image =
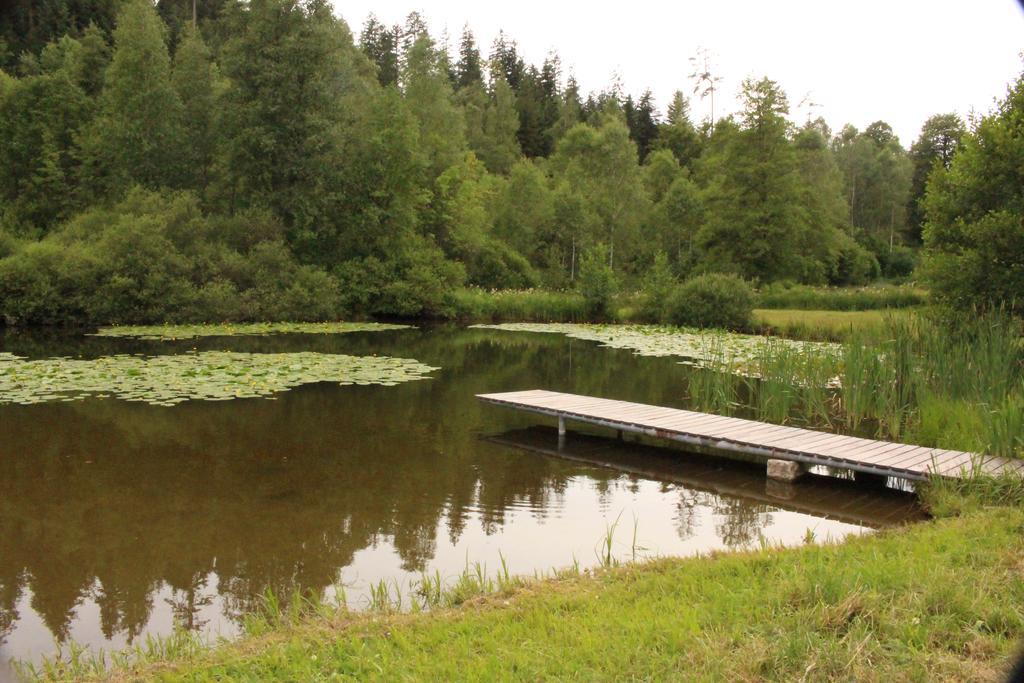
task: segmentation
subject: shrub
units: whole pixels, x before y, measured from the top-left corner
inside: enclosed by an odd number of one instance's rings
[[[652,268],[647,273],[643,282],[643,296],[640,308],[641,315],[645,320],[659,321],[665,318],[665,310],[666,304],[674,289],[678,286],[678,281],[671,269],[667,255],[660,250],[655,256]]]
[[[754,294],[749,285],[738,276],[722,274],[706,274],[689,279],[675,289],[667,301],[666,310],[667,322],[678,325],[703,328],[714,327],[733,329],[748,328],[751,322]]]
[[[618,283],[614,273],[608,262],[607,250],[601,243],[584,252],[581,258],[578,285],[579,290],[585,299],[588,315],[598,319],[608,317],[611,312],[611,306],[613,298],[618,288]]]

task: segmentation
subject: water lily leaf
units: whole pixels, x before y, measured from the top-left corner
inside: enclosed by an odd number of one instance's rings
[[[169,406],[188,400],[232,400],[237,398],[266,397],[307,383],[332,382],[341,385],[395,385],[402,382],[424,379],[436,369],[412,359],[381,357],[362,358],[348,355],[305,352],[297,353],[261,354],[211,351],[149,357],[120,355],[88,360],[61,358],[30,360],[0,353],[0,362],[5,371],[0,376],[0,404],[13,403],[28,405],[52,401],[72,401],[88,396],[100,398],[114,397],[122,400]]]

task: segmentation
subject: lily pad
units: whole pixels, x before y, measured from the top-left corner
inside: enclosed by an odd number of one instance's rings
[[[620,325],[553,323],[507,323],[501,324],[475,325],[471,327],[519,332],[531,332],[563,334],[571,338],[597,342],[604,347],[631,350],[639,356],[677,356],[685,359],[686,364],[716,369],[729,368],[740,374],[752,374],[752,365],[770,347],[791,349],[795,351],[838,355],[842,348],[837,344],[791,340],[774,337],[733,333],[717,330],[701,330],[650,325]]]
[[[90,336],[131,338],[147,340],[175,340],[217,336],[262,336],[274,334],[296,333],[301,334],[338,334],[358,332],[371,332],[404,329],[411,329],[412,326],[380,323],[329,322],[325,323],[262,323],[126,326],[103,327]]]
[[[366,357],[308,352],[264,354],[212,351],[158,356],[118,355],[86,360],[63,358],[29,360],[0,352],[0,403],[34,404],[55,401],[79,400],[88,397],[110,397],[168,407],[189,400],[229,400],[237,398],[267,397],[307,383],[331,382],[341,385],[396,385],[400,383],[428,378],[428,373],[438,369],[411,359],[376,356]]]

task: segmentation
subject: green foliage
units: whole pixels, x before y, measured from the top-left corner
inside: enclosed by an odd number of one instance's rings
[[[43,234],[55,223],[69,215],[79,204],[78,180],[79,164],[76,136],[92,117],[94,106],[76,80],[82,46],[75,40],[67,38],[45,50],[46,71],[18,79],[4,79],[0,92],[0,151],[0,218],[11,232],[32,236]]]
[[[709,162],[712,178],[706,193],[708,220],[697,237],[708,269],[736,273],[744,277],[762,281],[771,281],[786,276],[797,269],[800,237],[807,228],[807,220],[801,209],[800,187],[795,154],[787,138],[787,123],[784,117],[789,111],[786,96],[774,81],[763,79],[759,81],[748,80],[743,83],[743,126],[735,134],[720,126],[718,136],[725,136],[722,152],[714,155]]]
[[[1018,313],[1024,310],[1024,171],[1017,160],[1024,157],[1024,77],[1020,77],[994,113],[983,118],[962,140],[948,170],[937,167],[929,179],[925,205],[927,220],[924,227],[926,255],[923,271],[938,301],[958,310],[1002,308]]]
[[[908,201],[908,238],[915,243],[921,242],[925,216],[924,200],[928,179],[935,168],[949,169],[955,152],[967,131],[963,122],[956,113],[934,115],[925,121],[918,139],[912,146],[909,153],[913,166],[913,172],[910,193]]]
[[[128,323],[160,321],[321,320],[338,317],[343,311],[338,281],[327,273],[297,264],[283,242],[281,228],[274,219],[257,213],[245,213],[229,219],[205,216],[192,194],[164,195],[134,189],[118,206],[88,210],[40,241],[23,244],[0,262],[0,318],[20,324]]]
[[[537,290],[522,290],[488,291],[477,288],[457,289],[452,296],[453,317],[461,320],[486,321],[568,322],[587,320],[587,306],[583,296],[575,292],[560,292]]]
[[[135,183],[151,189],[180,186],[182,163],[180,152],[182,104],[170,80],[170,60],[164,38],[165,28],[152,3],[147,0],[126,0],[118,14],[113,55],[105,76],[105,83],[98,102],[99,114],[84,134],[83,151],[86,171],[84,175],[93,193],[97,195],[122,193]]]
[[[611,313],[612,300],[618,288],[618,282],[609,262],[609,251],[603,244],[599,243],[584,252],[581,259],[578,289],[586,301],[588,314],[594,318],[601,319],[608,317]]]
[[[670,295],[665,306],[666,322],[682,326],[703,328],[746,329],[750,327],[754,298],[753,291],[745,281],[734,275],[708,274],[692,278],[677,287]]]
[[[819,288],[787,283],[776,283],[761,288],[757,294],[757,307],[774,309],[831,310],[846,311],[869,310],[920,306],[927,303],[927,292],[912,286],[897,286],[842,288]]]
[[[662,120],[649,91],[635,100],[617,88],[583,97],[571,74],[563,84],[560,59],[552,53],[541,65],[527,64],[512,39],[501,34],[486,65],[467,26],[455,62],[430,35],[425,18],[414,12],[403,26],[387,27],[371,16],[357,44],[326,0],[201,0],[194,5],[187,0],[104,0],[61,9],[51,0],[31,10],[19,1],[0,20],[0,41],[25,52],[0,54],[10,68],[0,81],[0,229],[21,239],[40,240],[85,216],[113,210],[136,185],[160,193],[190,190],[204,219],[230,227],[239,216],[259,216],[280,226],[274,247],[248,245],[238,251],[253,271],[272,273],[286,260],[299,266],[288,284],[262,285],[283,290],[261,316],[306,306],[310,317],[340,309],[390,315],[445,314],[454,288],[465,282],[485,288],[575,287],[582,273],[582,255],[603,242],[615,279],[638,288],[659,251],[665,254],[672,277],[725,271],[765,283],[786,279],[817,285],[863,284],[880,276],[907,277],[916,259],[902,241],[910,162],[887,124],[877,122],[861,133],[848,127],[834,139],[821,119],[796,129],[787,122],[787,95],[769,78],[743,83],[743,111],[697,130],[682,92],[675,93]],[[140,258],[153,258],[153,286],[192,279],[189,291],[167,290],[168,299],[193,301],[212,316],[255,316],[236,277],[211,269],[193,272],[158,257],[165,244],[139,235]],[[46,297],[6,304],[22,320],[108,316],[121,304],[130,318],[156,313],[111,284],[111,304],[103,311],[50,281],[69,300],[59,306]],[[28,284],[36,264],[51,273],[65,257],[68,269],[91,268],[95,254],[28,244],[17,248],[19,291],[43,291]],[[925,129],[913,155],[918,172],[932,156],[948,164],[954,138],[938,116]],[[999,236],[999,250],[1014,249],[1007,219],[991,218],[977,225]],[[639,295],[622,315],[633,316],[641,307]],[[57,308],[31,312],[44,299]]]
[[[552,170],[565,182],[561,189],[574,195],[577,214],[571,225],[577,245],[593,245],[599,242],[606,244],[609,251],[609,264],[628,262],[637,254],[636,236],[647,204],[635,145],[629,138],[629,130],[619,117],[609,114],[603,118],[598,129],[582,123],[569,130],[559,143],[551,159]]]
[[[667,318],[667,306],[671,296],[678,285],[678,281],[671,269],[668,257],[663,251],[659,251],[655,255],[652,267],[646,273],[643,283],[644,300],[642,304],[641,313],[644,318],[653,321],[660,322]]]
[[[182,38],[175,53],[171,81],[182,105],[182,139],[189,141],[182,154],[182,186],[198,192],[204,191],[209,181],[215,152],[215,118],[218,93],[218,74],[211,60],[210,52],[197,29],[189,27],[183,30]]]

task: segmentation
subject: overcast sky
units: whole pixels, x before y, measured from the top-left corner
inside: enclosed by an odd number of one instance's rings
[[[844,3],[824,1],[728,2],[615,3],[605,10],[596,2],[522,0],[492,4],[478,0],[418,1],[333,0],[335,8],[357,35],[371,11],[385,24],[401,23],[410,11],[417,10],[426,16],[436,37],[447,29],[455,50],[463,25],[469,23],[485,56],[500,28],[517,41],[523,58],[539,65],[551,49],[559,51],[565,72],[574,72],[584,92],[605,88],[618,73],[627,92],[637,95],[650,87],[662,114],[674,89],[692,94],[690,57],[702,46],[710,50],[722,80],[715,104],[716,116],[736,110],[736,93],[743,78],[767,76],[779,82],[789,95],[793,120],[803,122],[809,109],[797,105],[806,98],[820,106],[812,109],[836,130],[847,122],[861,128],[878,119],[888,120],[906,147],[915,140],[926,117],[947,111],[986,113],[1022,70],[1020,53],[1024,46],[1024,14],[1015,0],[922,1],[897,0]],[[707,117],[710,102],[693,97],[695,119]]]

